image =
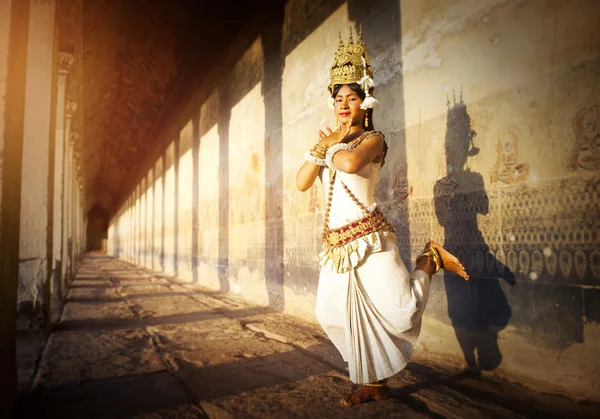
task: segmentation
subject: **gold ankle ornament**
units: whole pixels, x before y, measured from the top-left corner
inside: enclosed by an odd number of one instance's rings
[[[436,248],[432,247],[428,247],[422,254],[417,257],[416,262],[418,263],[421,258],[426,257],[431,257],[436,267],[433,273],[434,274],[438,272],[443,266],[442,265],[442,261],[441,256],[439,252]]]
[[[387,386],[387,380],[383,379],[385,380],[381,380],[371,383],[367,383],[363,384],[366,386],[373,387],[383,387]]]

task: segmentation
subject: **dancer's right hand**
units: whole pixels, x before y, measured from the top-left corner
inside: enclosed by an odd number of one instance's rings
[[[346,122],[341,123],[341,124],[336,131],[332,131],[328,126],[324,131],[319,129],[319,135],[320,139],[319,143],[322,147],[327,148],[335,144],[342,142],[349,133],[350,129],[352,125],[352,119],[348,118]]]

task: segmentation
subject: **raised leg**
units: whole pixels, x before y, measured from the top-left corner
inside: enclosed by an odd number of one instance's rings
[[[345,406],[352,406],[375,400],[381,400],[389,398],[389,391],[385,379],[377,382],[363,385],[358,391],[348,394],[341,400],[341,404]],[[453,255],[446,250],[438,243],[434,241],[429,241],[425,247],[424,252],[432,248],[436,250],[441,260],[441,268],[455,273],[467,280],[469,277],[461,262]],[[437,272],[437,266],[432,255],[425,257],[419,257],[416,263],[416,270],[423,270],[430,278]]]

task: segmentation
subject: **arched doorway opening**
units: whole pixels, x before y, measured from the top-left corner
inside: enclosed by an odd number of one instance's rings
[[[101,251],[106,254],[107,246],[108,224],[108,212],[103,207],[97,204],[88,212],[87,235],[87,251]]]

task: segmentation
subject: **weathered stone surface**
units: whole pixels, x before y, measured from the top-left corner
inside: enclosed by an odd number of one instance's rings
[[[72,386],[85,381],[150,373],[165,370],[166,365],[154,349],[152,343],[152,338],[144,329],[116,330],[111,330],[112,322],[102,323],[93,323],[89,321],[89,331],[74,331],[62,330],[51,335],[46,346],[35,383],[36,387],[54,387],[67,385]],[[107,332],[100,331],[107,328]]]
[[[44,334],[39,332],[21,331],[18,335],[16,341],[16,347],[18,371],[18,390],[24,392],[28,391],[32,385],[40,358],[46,342],[47,338]]]
[[[34,259],[20,261],[19,265],[18,302],[18,313],[17,326],[19,330],[27,330],[42,329],[44,321],[44,307],[48,300],[46,295],[45,288],[47,277],[47,271],[46,260],[43,258],[32,258]]]
[[[24,71],[26,85],[23,133],[20,220],[19,271],[18,313],[19,317],[17,324],[19,329],[40,329],[44,327],[45,311],[50,303],[50,296],[46,289],[46,283],[49,279],[48,264],[52,269],[52,261],[47,260],[48,254],[47,232],[52,221],[48,219],[48,208],[53,201],[49,193],[50,159],[50,145],[51,129],[54,125],[52,111],[54,103],[53,66],[54,49],[53,42],[55,31],[55,1],[31,3],[29,10],[29,27],[34,28],[30,33],[27,46],[27,65]]]
[[[53,417],[76,418],[88,417],[99,418],[142,418],[151,419],[174,418],[202,418],[206,416],[202,411],[192,404],[178,380],[170,374],[165,372],[140,374],[117,378],[87,381],[77,386],[65,387],[58,389],[44,391],[36,396],[35,403],[24,408],[24,414],[30,417]]]
[[[533,417],[592,416],[600,410],[600,405],[578,402],[559,396],[536,393],[518,384],[488,376],[472,377],[451,364],[419,358],[390,380],[391,399],[351,408],[340,407],[338,400],[352,388],[340,356],[317,325],[265,307],[258,307],[231,295],[219,295],[197,286],[173,283],[160,295],[151,293],[124,295],[127,288],[113,281],[110,289],[119,295],[134,315],[134,319],[120,311],[109,312],[100,308],[106,304],[105,294],[90,295],[85,303],[96,313],[104,313],[104,320],[90,317],[73,330],[66,315],[48,340],[35,382],[35,392],[23,396],[23,414],[32,417],[44,416],[112,418],[116,417],[165,418],[312,417],[489,417],[498,418]],[[155,280],[133,266],[106,258],[87,257],[82,266],[88,269],[92,262],[98,269],[98,277],[118,277],[133,279],[139,273],[138,286],[145,280],[150,288]],[[173,307],[155,313],[157,300]],[[83,303],[67,302],[67,309],[75,313],[69,306]]]

